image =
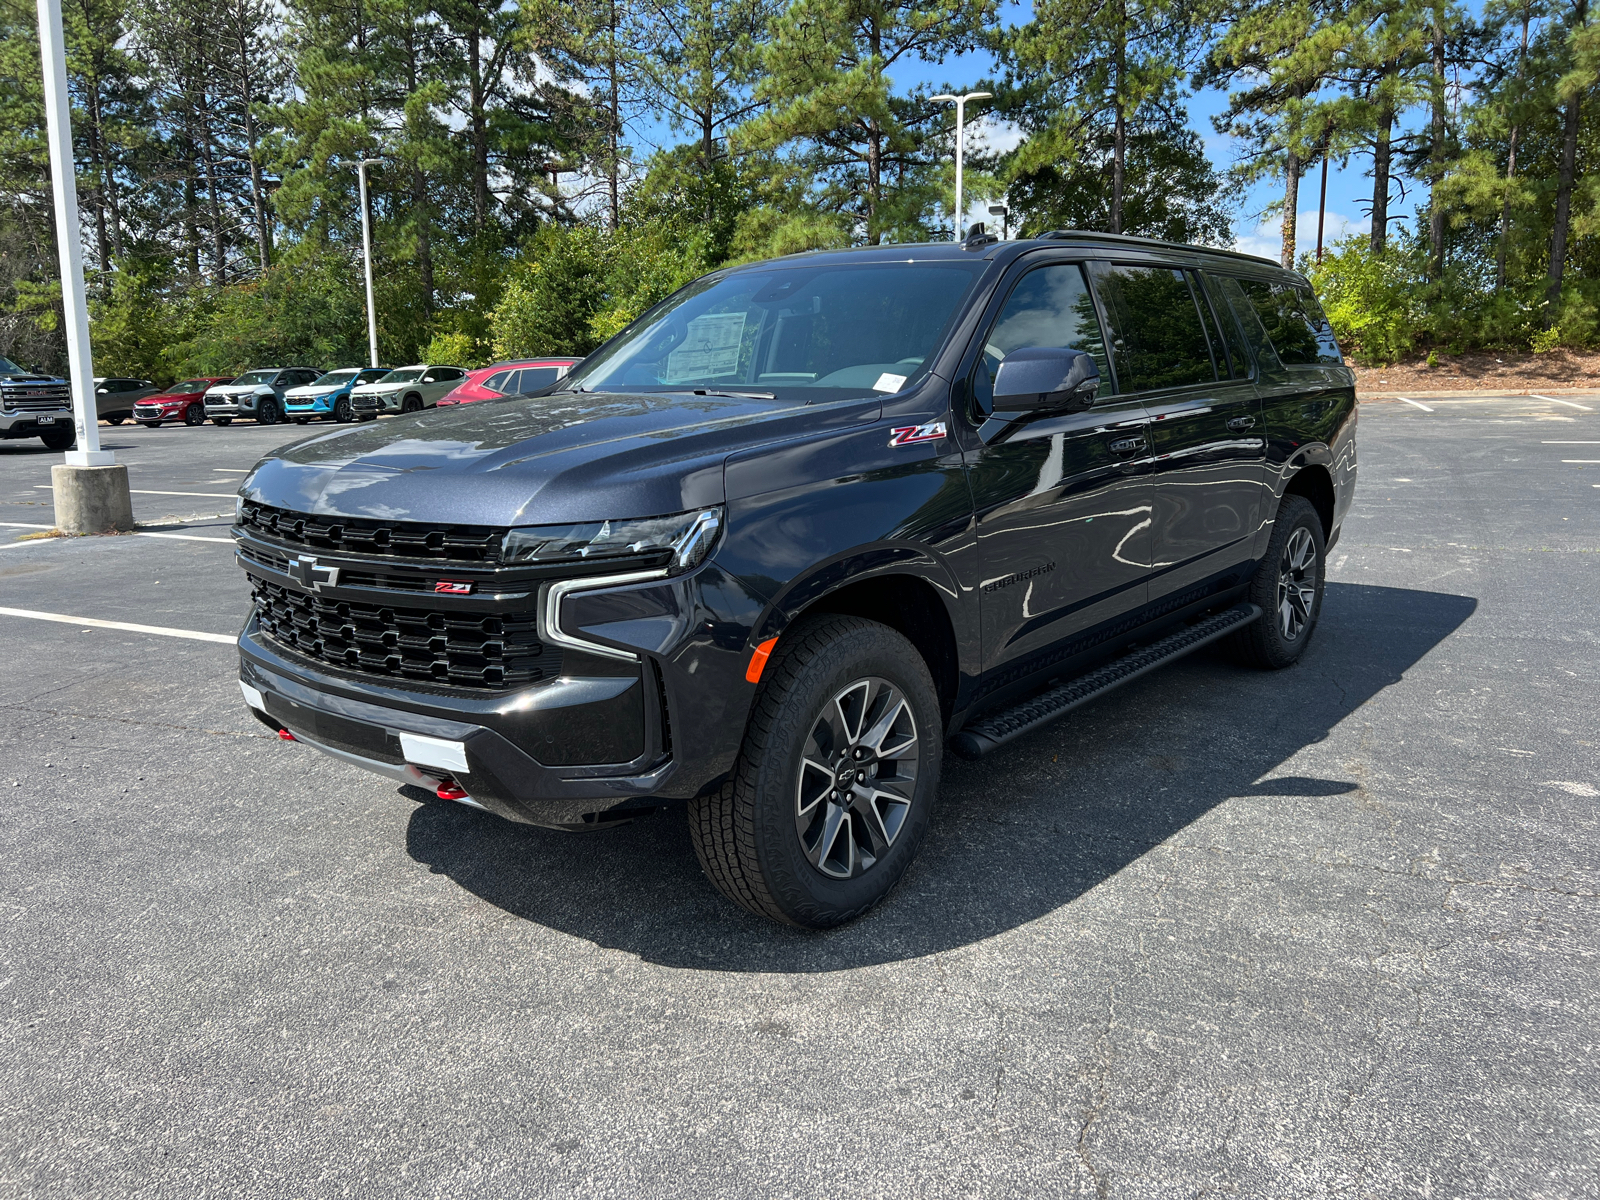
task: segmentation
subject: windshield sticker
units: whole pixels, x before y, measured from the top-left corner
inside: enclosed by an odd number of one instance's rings
[[[905,383],[907,376],[885,372],[881,374],[873,386],[873,390],[889,393],[897,392]]]
[[[747,313],[741,312],[702,315],[688,322],[685,342],[667,355],[667,370],[662,382],[668,384],[715,378],[737,372]]]

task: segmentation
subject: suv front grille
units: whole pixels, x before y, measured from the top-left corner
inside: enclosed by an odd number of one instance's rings
[[[285,587],[247,573],[262,632],[279,645],[324,663],[366,675],[468,688],[495,689],[522,687],[560,673],[560,653],[539,642],[534,612],[495,614],[469,613],[343,601]]]
[[[71,406],[70,389],[65,385],[25,385],[6,389],[0,393],[6,412],[31,412],[54,411]]]
[[[247,502],[243,507],[240,525],[258,535],[287,546],[325,551],[343,551],[373,556],[490,565],[499,565],[504,530],[473,526],[445,525],[314,516]]]

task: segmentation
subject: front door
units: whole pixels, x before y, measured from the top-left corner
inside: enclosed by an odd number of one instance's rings
[[[1152,504],[1150,600],[1173,609],[1242,579],[1239,571],[1253,558],[1255,534],[1262,517],[1262,493],[1265,482],[1265,449],[1260,398],[1244,363],[1236,376],[1213,310],[1194,272],[1178,267],[1143,263],[1100,263],[1096,281],[1115,333],[1121,374],[1130,377],[1150,418]]]
[[[1150,498],[1145,471],[1147,420],[1139,399],[1117,391],[1098,312],[1082,263],[1055,260],[1029,269],[1015,281],[971,366],[968,421],[976,428],[992,409],[994,371],[1007,353],[1025,347],[1073,348],[1089,352],[1101,370],[1102,384],[1094,407],[1087,411],[1021,420],[986,446],[972,437],[968,459],[983,573],[979,586],[986,671],[992,672],[990,686],[1002,686],[1073,652],[1081,634],[1143,605],[1149,560]]]

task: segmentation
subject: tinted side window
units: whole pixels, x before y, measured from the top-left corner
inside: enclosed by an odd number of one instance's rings
[[[501,371],[493,374],[483,381],[481,385],[484,389],[503,394],[507,393],[506,383],[512,372],[508,371]]]
[[[1146,391],[1210,382],[1216,378],[1211,354],[1195,300],[1185,273],[1173,268],[1101,264],[1098,282],[1117,330],[1121,364],[1125,364],[1135,390]]]
[[[1281,367],[1274,345],[1269,339],[1267,327],[1260,315],[1255,301],[1246,289],[1246,284],[1251,282],[1232,277],[1219,277],[1216,282],[1233,310],[1238,324],[1261,366],[1266,369],[1277,369]]]
[[[557,379],[559,369],[555,367],[525,368],[522,373],[517,392],[530,392],[546,386],[552,383]]]
[[[1110,390],[1111,380],[1104,338],[1081,265],[1059,264],[1037,268],[1025,274],[1013,289],[987,339],[972,380],[977,413],[987,416],[992,410],[994,371],[1009,352],[1026,347],[1048,347],[1078,349],[1089,353],[1101,371],[1101,396]]]
[[[1242,279],[1237,282],[1254,309],[1283,364],[1291,366],[1341,362],[1337,347],[1325,317],[1311,292],[1283,284],[1269,284],[1260,280]]]
[[[1218,377],[1224,379],[1231,377],[1243,378],[1248,373],[1238,364],[1230,365],[1228,349],[1220,336],[1213,311],[1195,272],[1189,272],[1189,280],[1201,317],[1203,327],[1212,351]]]
[[[1216,318],[1221,327],[1221,336],[1227,347],[1236,378],[1252,378],[1255,373],[1255,367],[1241,331],[1238,319],[1233,312],[1222,287],[1222,281],[1214,276],[1202,275],[1203,291],[1209,298]]]

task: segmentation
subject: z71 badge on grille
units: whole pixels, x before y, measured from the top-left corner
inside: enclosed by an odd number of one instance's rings
[[[453,594],[469,594],[473,591],[474,585],[471,581],[460,581],[440,580],[435,583],[434,593]]]
[[[888,444],[891,448],[910,444],[943,440],[947,436],[945,421],[934,421],[917,426],[894,428]]]

